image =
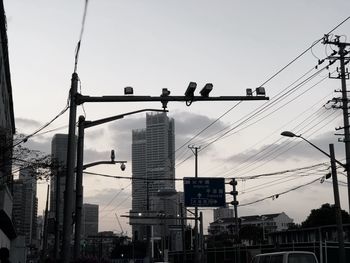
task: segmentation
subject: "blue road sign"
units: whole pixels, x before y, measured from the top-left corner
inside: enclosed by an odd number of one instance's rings
[[[226,205],[225,192],[225,182],[224,178],[208,178],[203,177],[201,178],[189,177],[185,177],[183,181],[184,183],[184,197],[185,206],[190,207],[218,207]]]

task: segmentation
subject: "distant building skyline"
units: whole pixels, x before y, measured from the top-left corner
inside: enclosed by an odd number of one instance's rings
[[[15,227],[17,234],[21,236],[25,236],[25,242],[27,247],[37,243],[38,236],[37,235],[37,224],[38,202],[37,194],[36,177],[36,172],[31,167],[20,170],[18,179],[14,180],[13,189],[13,215],[14,219]]]
[[[51,171],[52,175],[50,178],[50,217],[56,217],[56,205],[57,189],[59,189],[59,205],[58,209],[59,213],[59,220],[61,227],[63,220],[63,209],[64,201],[63,203],[65,184],[65,172],[67,160],[67,156],[68,136],[67,134],[55,134],[52,139],[51,144],[51,156],[52,160],[55,165]]]
[[[83,205],[82,216],[82,235],[85,237],[97,235],[98,231],[99,223],[99,205],[95,204],[84,203]]]
[[[133,178],[140,178],[145,180],[138,180],[136,179],[132,181],[132,214],[144,213],[148,211],[152,211],[159,210],[161,206],[171,210],[176,209],[176,204],[164,204],[160,195],[159,191],[176,194],[175,185],[175,169],[174,164],[175,158],[174,154],[175,150],[175,128],[174,119],[169,118],[166,113],[155,114],[151,113],[146,115],[146,128],[132,131],[132,174]],[[145,225],[133,225],[132,219],[130,223],[132,226],[134,238],[141,239],[145,238],[146,232]],[[175,209],[170,209],[171,206]]]

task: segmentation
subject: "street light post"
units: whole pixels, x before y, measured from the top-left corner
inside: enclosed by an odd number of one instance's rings
[[[256,90],[256,96],[252,96],[252,89],[246,89],[247,96],[230,96],[210,97],[209,94],[212,89],[212,84],[208,83],[201,91],[201,96],[193,96],[197,85],[195,82],[191,82],[186,91],[184,96],[169,96],[170,91],[163,88],[161,96],[136,96],[132,95],[132,88],[126,89],[124,91],[127,96],[102,96],[96,97],[84,96],[77,91],[79,79],[78,75],[75,71],[72,75],[70,94],[70,102],[69,127],[68,138],[67,161],[66,188],[64,194],[64,209],[63,232],[61,259],[62,263],[68,263],[70,260],[70,254],[73,205],[72,207],[73,196],[74,174],[74,155],[76,152],[76,146],[75,142],[76,132],[75,130],[77,106],[87,102],[161,102],[164,110],[167,108],[167,103],[170,101],[186,102],[187,107],[196,101],[252,101],[269,100],[269,98],[265,96],[265,89],[259,86]]]
[[[329,143],[330,155],[300,135],[296,135],[289,131],[285,131],[281,133],[282,136],[291,137],[297,137],[302,139],[321,152],[330,158],[331,164],[331,169],[333,188],[335,207],[337,231],[337,235],[339,244],[339,263],[345,263],[346,261],[345,247],[344,242],[343,229],[341,212],[341,208],[339,194],[338,182],[337,178],[336,163],[340,164],[342,167],[346,168],[346,166],[337,160],[335,159],[334,150],[334,145]]]
[[[77,259],[80,255],[81,228],[82,220],[83,193],[83,170],[89,167],[95,166],[101,164],[112,164],[121,163],[121,169],[124,170],[126,161],[115,161],[114,151],[112,152],[111,161],[104,161],[94,162],[89,164],[83,165],[84,145],[84,139],[85,129],[120,119],[124,118],[124,116],[130,115],[142,112],[148,111],[165,112],[165,110],[153,109],[143,109],[101,119],[94,121],[86,121],[84,116],[79,116],[78,131],[77,156],[76,179],[76,195],[75,218],[75,222],[74,245],[74,258]]]

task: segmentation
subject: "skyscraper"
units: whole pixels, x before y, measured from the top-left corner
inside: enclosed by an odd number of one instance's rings
[[[37,238],[36,234],[37,222],[37,211],[38,205],[36,181],[36,175],[35,171],[31,168],[25,168],[20,171],[19,175],[19,179],[14,181],[13,188],[13,215],[17,234],[20,235],[25,236],[26,246],[34,244]]]
[[[174,154],[175,150],[175,134],[174,119],[169,119],[165,112],[160,114],[146,114],[146,129],[133,130],[132,135],[132,174],[134,179],[132,183],[132,208],[131,213],[136,214],[151,211],[155,211],[160,209],[159,205],[164,206],[164,202],[160,202],[160,199],[164,199],[165,192],[174,194],[175,190],[175,183],[173,179],[175,178],[175,171],[174,164],[175,158]],[[133,228],[133,237],[137,239],[144,239],[146,234],[146,226],[140,225],[133,225],[133,221],[129,220]],[[173,204],[175,208],[177,204]],[[140,180],[136,178],[145,179]]]
[[[67,159],[68,134],[55,134],[52,139],[51,146],[51,154],[52,160],[54,164],[52,171],[52,175],[50,179],[50,217],[56,217],[56,197],[59,196],[58,204],[59,203],[58,209],[59,219],[60,225],[62,225],[63,219],[63,209],[64,201],[63,203],[65,184],[65,175]]]
[[[88,237],[90,235],[97,235],[98,233],[99,213],[99,205],[93,204],[89,204],[85,203],[83,204],[82,219],[83,222],[82,227],[82,233],[84,237]]]

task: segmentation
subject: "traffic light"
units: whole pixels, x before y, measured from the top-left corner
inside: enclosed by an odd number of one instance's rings
[[[237,182],[234,177],[229,183],[229,184],[233,186],[233,190],[229,193],[233,196],[233,201],[230,203],[234,206],[238,206],[239,202],[237,200],[238,191],[236,190]]]

